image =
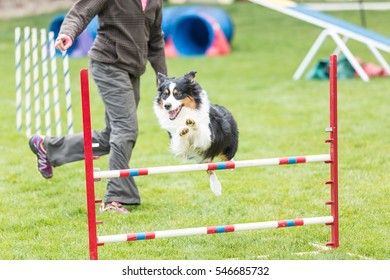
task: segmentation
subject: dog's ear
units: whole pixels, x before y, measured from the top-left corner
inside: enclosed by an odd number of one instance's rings
[[[192,71],[184,75],[184,76],[191,84],[195,82],[195,76],[197,72],[196,71]]]
[[[159,85],[168,77],[163,74],[159,72],[157,74],[157,85]]]

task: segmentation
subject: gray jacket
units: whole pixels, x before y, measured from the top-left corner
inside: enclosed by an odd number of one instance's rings
[[[146,68],[147,60],[149,60],[154,70],[167,75],[167,68],[165,60],[164,43],[164,35],[161,27],[162,21],[162,0],[148,0],[145,11],[142,10],[141,0],[78,0],[70,10],[64,20],[59,33],[65,34],[71,37],[73,41],[87,26],[94,16],[98,15],[99,27],[97,31],[97,36],[91,49],[88,54],[90,59],[106,63],[114,64],[137,78],[144,73]]]

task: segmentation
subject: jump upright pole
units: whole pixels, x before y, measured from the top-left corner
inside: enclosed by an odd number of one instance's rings
[[[330,135],[330,139],[326,141],[330,144],[330,154],[331,158],[330,165],[331,180],[326,183],[330,184],[331,190],[331,200],[327,203],[331,208],[331,214],[334,218],[334,220],[331,224],[331,242],[327,242],[327,246],[335,248],[339,247],[339,225],[338,202],[338,124],[337,122],[338,118],[337,114],[338,110],[337,103],[337,56],[333,54],[330,57],[330,126],[329,131]]]
[[[96,214],[95,209],[95,197],[93,169],[93,160],[92,141],[91,122],[90,111],[89,88],[88,69],[83,69],[80,73],[82,100],[83,131],[84,139],[85,172],[86,176],[86,186],[87,202],[88,220],[89,240],[90,260],[98,260],[97,239]]]
[[[337,55],[330,55],[330,127],[325,130],[330,133],[330,137],[326,142],[330,144],[330,154],[250,160],[174,166],[167,166],[120,170],[98,171],[94,172],[93,165],[93,149],[90,110],[88,73],[87,68],[80,71],[83,119],[86,184],[88,219],[89,240],[90,260],[98,260],[98,247],[105,243],[127,241],[133,241],[172,237],[220,233],[248,230],[289,227],[316,224],[323,224],[331,226],[331,241],[325,245],[335,248],[339,247],[338,189],[338,152],[337,105]],[[325,203],[331,207],[330,216],[284,220],[229,225],[155,231],[102,236],[97,236],[97,224],[102,222],[96,222],[96,210],[95,203],[101,202],[95,199],[94,181],[104,178],[115,178],[133,176],[139,176],[156,174],[188,172],[206,170],[232,169],[246,167],[294,164],[308,163],[309,162],[324,162],[330,164],[330,180],[325,183],[330,185],[330,201]]]

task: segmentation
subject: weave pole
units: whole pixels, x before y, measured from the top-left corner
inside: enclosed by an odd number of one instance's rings
[[[48,59],[48,53],[47,36],[47,32],[44,28],[40,30],[41,46],[41,59],[42,65],[41,63],[43,81],[43,85],[44,107],[44,111],[45,127],[46,135],[50,136],[51,134],[51,126],[50,103],[49,82]]]
[[[66,109],[68,134],[73,134],[73,124],[71,91],[70,76],[69,57],[67,53],[63,53],[61,61],[64,75],[62,84],[62,79],[58,80],[57,63],[57,54],[54,44],[54,33],[43,29],[32,28],[28,26],[23,28],[19,27],[15,27],[15,75],[16,97],[16,127],[17,131],[21,131],[25,126],[25,135],[29,138],[32,134],[43,135],[52,135],[51,114],[55,117],[56,136],[62,136],[62,128],[61,111]],[[65,105],[60,104],[60,89],[65,91]],[[43,110],[41,110],[42,99],[43,97]],[[49,73],[49,58],[50,60],[50,76]],[[55,104],[50,107],[50,103]],[[42,121],[44,118],[44,126]]]
[[[325,245],[335,248],[339,247],[338,199],[338,171],[337,118],[337,55],[331,55],[330,59],[331,63],[330,72],[330,127],[325,130],[330,133],[330,138],[324,142],[331,144],[329,145],[330,154],[307,156],[254,160],[240,161],[232,162],[234,161],[216,163],[192,165],[170,166],[93,172],[93,154],[92,149],[94,145],[92,141],[88,79],[88,70],[84,69],[80,72],[83,118],[86,183],[89,237],[90,259],[94,260],[98,259],[98,246],[113,242],[148,240],[162,238],[231,232],[247,230],[290,227],[307,225],[322,224],[331,226],[331,241]],[[331,200],[325,203],[331,206],[331,216],[327,216],[289,220],[280,220],[276,221],[226,225],[156,231],[132,233],[102,236],[97,236],[97,224],[103,224],[96,221],[96,210],[95,203],[99,203],[99,200],[95,200],[94,187],[94,181],[103,178],[113,178],[168,173],[175,173],[208,170],[233,169],[233,168],[275,165],[296,164],[310,162],[317,162],[322,161],[330,165],[330,180],[325,183],[331,185]]]
[[[22,80],[21,75],[22,77],[21,56],[22,55],[21,48],[21,28],[16,26],[15,31],[15,68],[16,74],[15,72],[16,92],[16,128],[19,133],[22,129]]]
[[[39,75],[39,70],[38,49],[38,37],[37,30],[36,28],[32,28],[31,39],[32,37],[32,55],[33,77],[33,81],[34,103],[34,108],[35,124],[35,128],[36,134],[41,135],[41,122],[40,101],[40,96]]]
[[[70,81],[69,60],[69,56],[67,52],[66,51],[62,53],[63,61],[64,82],[65,86],[66,102],[67,120],[68,128],[68,132],[69,134],[73,134],[73,122],[72,109],[71,92]]]
[[[56,52],[54,42],[54,32],[49,32],[49,51],[50,55],[51,71],[52,81],[53,93],[53,97],[55,116],[56,135],[58,136],[62,136],[62,128],[61,123],[60,106],[59,91],[58,76],[57,69],[56,56]]]
[[[26,132],[26,136],[30,138],[31,132],[31,78],[31,74],[30,43],[31,35],[30,28],[25,26],[24,31],[24,59],[25,89],[25,112]]]

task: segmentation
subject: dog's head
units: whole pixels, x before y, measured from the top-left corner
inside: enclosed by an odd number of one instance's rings
[[[202,102],[201,97],[202,90],[199,84],[195,80],[195,74],[198,72],[192,71],[179,78],[172,77],[168,77],[158,72],[158,77],[157,96],[155,101],[157,106],[162,110],[166,111],[170,120],[175,120],[182,110],[184,108],[195,110],[198,109]]]

